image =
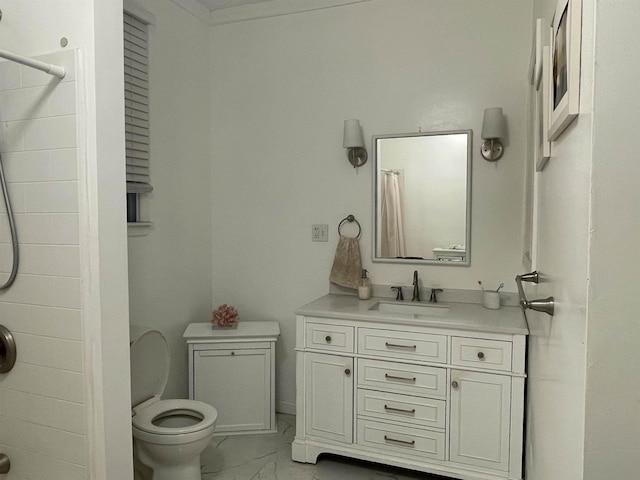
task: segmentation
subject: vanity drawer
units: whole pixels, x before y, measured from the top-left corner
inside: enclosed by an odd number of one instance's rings
[[[451,355],[452,359],[451,364],[458,366],[463,366],[493,370],[510,371],[512,367],[512,343],[507,341],[500,341],[481,339],[458,337],[452,337],[452,341],[451,346],[452,350]]]
[[[366,359],[358,359],[358,387],[366,387],[374,389],[380,389],[420,396],[445,397],[446,393],[446,369],[442,368],[403,364],[399,363]]]
[[[396,454],[422,458],[426,457],[443,460],[445,456],[445,433],[437,431],[432,431],[422,428],[418,429],[400,425],[389,424],[362,419],[357,419],[357,444]]]
[[[358,353],[363,354],[421,361],[426,361],[438,363],[446,363],[446,354],[447,336],[439,335],[388,330],[361,328],[358,333]]]
[[[362,389],[358,389],[357,398],[357,410],[358,416],[369,416],[393,422],[409,423],[413,425],[440,428],[445,428],[445,413],[446,401],[440,400]]]
[[[334,325],[330,324],[311,323],[307,323],[306,328],[306,344],[307,348],[346,353],[353,353],[354,349],[354,328],[349,326]]]

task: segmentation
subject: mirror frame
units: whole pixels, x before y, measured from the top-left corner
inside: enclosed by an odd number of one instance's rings
[[[373,211],[372,254],[372,262],[377,263],[408,264],[450,266],[462,266],[466,267],[470,266],[471,242],[472,171],[473,131],[469,129],[467,130],[456,130],[410,133],[376,135],[372,136],[373,174],[372,199]],[[378,212],[379,207],[377,190],[379,166],[378,164],[377,145],[378,140],[388,138],[405,138],[425,136],[448,135],[453,134],[466,134],[468,138],[467,147],[467,181],[466,194],[467,198],[466,205],[466,232],[465,239],[466,253],[464,261],[457,262],[453,262],[434,259],[405,259],[377,257],[377,248]]]

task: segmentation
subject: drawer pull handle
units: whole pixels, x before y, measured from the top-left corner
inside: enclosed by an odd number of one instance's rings
[[[477,355],[478,359],[483,360],[485,357],[484,353],[479,351]]]
[[[327,335],[325,338],[325,340],[327,343],[331,343],[332,339],[331,336]]]
[[[388,348],[402,348],[407,349],[414,350],[418,349],[416,345],[408,345],[394,344],[386,342],[385,341],[385,346]]]
[[[405,413],[408,414],[415,415],[415,409],[407,410],[409,409],[403,409],[392,407],[387,406],[385,403],[384,408],[386,411],[395,412]]]
[[[397,380],[410,382],[415,383],[416,381],[416,377],[412,377],[410,378],[397,376],[391,375],[385,373],[385,379],[392,380]]]
[[[409,441],[402,440],[393,438],[386,435],[385,434],[384,439],[387,443],[388,442],[396,443],[401,445],[413,447],[415,446],[415,440]]]

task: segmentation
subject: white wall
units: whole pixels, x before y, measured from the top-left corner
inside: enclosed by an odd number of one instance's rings
[[[77,142],[78,151],[76,200],[79,225],[56,226],[59,235],[78,235],[80,250],[79,292],[81,307],[81,326],[84,357],[81,374],[83,400],[86,411],[86,441],[83,447],[85,458],[73,472],[53,468],[53,462],[44,462],[30,454],[21,458],[26,470],[16,469],[9,475],[18,478],[117,478],[125,480],[131,477],[130,401],[128,375],[126,241],[124,213],[124,154],[122,64],[121,1],[110,2],[73,0],[57,3],[29,0],[18,2],[0,1],[3,14],[0,42],[4,48],[26,55],[36,55],[60,50],[59,41],[64,36],[69,40],[67,50],[80,49],[80,59],[77,81]],[[62,334],[75,326],[58,327],[56,316],[43,319],[37,326],[34,319],[19,317],[18,323],[28,322],[32,334],[55,337],[55,332]],[[34,435],[29,437],[33,451],[57,449],[66,445],[49,437]],[[30,412],[31,419],[37,415],[48,416],[52,411],[41,405]],[[39,377],[28,373],[19,379],[32,385],[40,383]],[[40,304],[32,290],[23,299],[26,303]],[[48,231],[40,226],[33,226],[32,234],[41,235]],[[10,431],[14,435],[28,435],[29,428]],[[54,194],[52,203],[73,198]],[[27,131],[36,123],[27,122]],[[76,354],[71,349],[69,358]],[[68,352],[60,352],[61,358]]]
[[[529,343],[526,458],[526,478],[532,480],[577,480],[583,478],[584,432],[584,411],[586,318],[588,278],[589,219],[592,123],[593,117],[593,13],[590,7],[591,0],[585,0],[583,16],[582,65],[580,93],[580,115],[552,146],[552,155],[544,171],[535,175],[538,183],[538,235],[537,268],[544,277],[543,283],[529,291],[530,298],[543,298],[552,294],[556,301],[556,311],[553,317],[533,312],[527,314],[531,331]],[[534,18],[544,18],[543,32],[547,32],[555,10],[556,0],[535,1]],[[548,35],[544,35],[542,44],[548,44]]]
[[[154,189],[150,199],[151,217],[154,226],[148,236],[129,238],[130,324],[154,327],[163,332],[169,341],[172,360],[169,382],[165,391],[165,398],[187,398],[187,347],[181,335],[190,322],[208,322],[211,317],[212,250],[211,245],[211,209],[210,120],[209,99],[211,92],[207,56],[208,26],[168,0],[141,0],[134,3],[155,17],[155,25],[150,26],[150,67],[151,179]]]
[[[12,475],[22,478],[36,478],[49,469],[57,471],[55,478],[80,478],[88,476],[87,417],[84,389],[85,364],[84,360],[81,285],[80,225],[78,179],[78,157],[75,56],[73,51],[41,57],[44,61],[61,64],[69,71],[62,83],[45,74],[8,62],[1,62],[0,117],[2,124],[0,143],[20,244],[20,269],[14,286],[0,293],[0,310],[3,324],[14,333],[18,351],[17,363],[11,372],[0,376],[0,449],[12,459]],[[13,257],[7,216],[3,204],[1,229],[2,284],[6,281]]]
[[[640,166],[637,153],[637,126],[640,122],[637,106],[640,101],[640,93],[634,86],[640,73],[640,63],[637,57],[629,56],[628,45],[637,45],[640,38],[637,27],[640,21],[640,5],[634,0],[596,3],[596,23],[594,117],[592,195],[592,233],[590,249],[590,282],[588,316],[584,480],[607,478],[634,478],[638,476],[638,459],[640,452],[640,357],[638,349],[640,343],[638,269],[640,262],[640,249],[635,248],[640,234],[640,222],[638,214]]]
[[[637,248],[628,249],[630,239],[639,238],[640,228],[637,218],[638,191],[636,181],[640,173],[633,143],[635,126],[638,122],[637,105],[639,94],[627,87],[634,84],[640,70],[638,62],[626,56],[627,46],[639,40],[636,26],[640,18],[637,2],[602,2],[583,0],[583,24],[580,116],[552,147],[552,156],[546,169],[539,175],[539,236],[538,267],[548,282],[537,289],[537,296],[555,295],[558,310],[553,318],[530,315],[533,336],[530,341],[527,459],[527,478],[531,480],[568,479],[631,478],[637,477],[637,458],[640,442],[639,406],[640,386],[637,346],[640,334],[636,321],[639,301],[636,277],[640,259]],[[542,16],[550,23],[556,1],[537,1],[534,16]]]
[[[431,266],[417,268],[425,286],[452,288],[476,288],[479,279],[489,286],[503,281],[514,291],[512,279],[520,272],[526,127],[527,69],[530,47],[531,4],[525,1],[497,0],[486,1],[376,0],[359,4],[212,28],[210,51],[214,96],[212,104],[213,307],[225,302],[237,306],[242,319],[279,320],[283,332],[278,344],[278,395],[281,409],[294,403],[294,308],[328,292],[328,278],[337,240],[337,223],[348,214],[354,214],[363,227],[362,259],[375,284],[410,284],[413,267],[371,263],[371,165],[355,170],[348,164],[342,144],[343,120],[359,117],[366,137],[376,134],[459,129],[474,129],[472,240],[471,268]],[[492,165],[478,155],[483,108],[502,105],[508,118],[510,134],[503,159]],[[329,223],[329,243],[311,243],[311,224]]]

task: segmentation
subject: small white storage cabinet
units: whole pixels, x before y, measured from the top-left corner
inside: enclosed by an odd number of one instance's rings
[[[527,328],[519,308],[491,312],[479,306],[464,307],[468,313],[479,312],[478,331],[471,329],[474,323],[451,307],[451,328],[441,326],[448,321],[440,319],[434,322],[416,320],[413,315],[388,318],[368,313],[367,304],[355,300],[353,309],[347,307],[349,300],[340,299],[334,312],[326,306],[332,303],[324,297],[315,307],[304,308],[297,314],[297,428],[291,454],[295,461],[315,463],[319,454],[330,453],[408,468],[465,480],[522,479],[522,457],[526,338]],[[509,318],[516,320],[514,326],[509,325]]]
[[[183,335],[187,342],[189,350],[189,398],[205,402],[215,407],[218,412],[214,435],[273,433],[277,431],[275,408],[275,344],[280,331],[278,322],[239,322],[237,329],[212,329],[211,323],[194,323],[189,325]]]

